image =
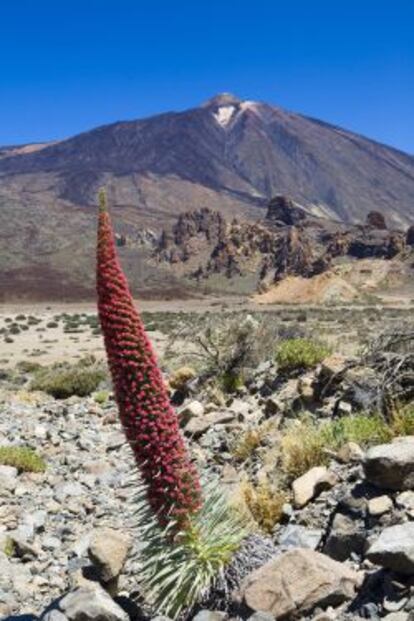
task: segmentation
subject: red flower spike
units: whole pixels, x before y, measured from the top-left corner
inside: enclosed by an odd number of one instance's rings
[[[177,520],[180,525],[184,525],[188,517],[201,507],[201,489],[196,469],[189,459],[179,427],[177,416],[170,403],[154,353],[140,317],[134,305],[127,281],[120,265],[116,250],[110,217],[106,205],[106,196],[103,190],[99,194],[99,215],[97,249],[97,288],[99,316],[121,421],[141,475],[147,486],[148,500],[162,526],[166,526],[170,519]]]

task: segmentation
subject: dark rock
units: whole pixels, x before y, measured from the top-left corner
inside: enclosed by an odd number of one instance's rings
[[[307,216],[307,212],[301,208],[295,205],[291,199],[283,195],[277,195],[269,202],[266,216],[266,220],[277,224],[290,226],[295,225],[304,220]]]
[[[366,224],[371,227],[376,229],[385,230],[387,229],[385,218],[383,214],[377,211],[370,211],[367,215],[366,220]]]
[[[325,554],[338,561],[343,561],[350,557],[352,553],[359,555],[363,553],[366,539],[366,535],[363,524],[359,521],[356,521],[345,515],[338,513],[334,517],[328,537],[323,550]]]

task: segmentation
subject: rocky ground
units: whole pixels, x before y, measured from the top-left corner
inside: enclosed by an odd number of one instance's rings
[[[378,395],[378,370],[363,360],[331,354],[306,370],[283,373],[274,360],[263,361],[249,378],[231,394],[220,394],[211,383],[204,386],[190,382],[173,393],[184,433],[200,470],[217,474],[230,498],[251,510],[257,535],[247,542],[247,551],[254,555],[257,538],[267,541],[274,554],[267,563],[245,576],[228,601],[228,611],[198,610],[197,621],[219,621],[227,616],[260,621],[296,618],[317,621],[384,618],[390,621],[413,621],[414,609],[414,436],[402,436],[414,430],[407,424],[396,429],[373,427],[372,436],[345,437],[325,448],[319,464],[314,461],[300,471],[284,469],[280,449],[292,424],[306,413],[315,421],[344,421],[367,412]],[[0,399],[0,446],[29,446],[44,458],[46,471],[34,473],[7,465],[0,465],[0,613],[4,618],[27,615],[47,621],[120,621],[145,618],[137,590],[138,563],[136,553],[139,546],[134,515],[134,469],[130,451],[125,444],[111,393],[103,399],[102,392],[110,387],[105,380],[91,396],[57,400],[44,393],[30,391],[30,371],[3,372]],[[267,501],[251,503],[244,490],[263,490],[270,480],[278,506]],[[262,517],[271,506],[276,514],[271,524]]]

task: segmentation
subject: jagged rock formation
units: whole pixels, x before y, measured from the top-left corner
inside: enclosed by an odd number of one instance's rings
[[[266,220],[273,223],[281,225],[296,225],[305,219],[308,214],[307,214],[305,210],[295,205],[292,199],[282,195],[278,195],[271,200],[268,205],[266,217]]]
[[[365,225],[352,226],[310,215],[289,197],[279,195],[270,201],[265,218],[260,222],[248,222],[235,219],[228,224],[219,213],[206,208],[181,215],[170,232],[163,230],[155,254],[158,261],[166,261],[171,264],[188,263],[189,275],[199,280],[208,278],[213,274],[223,274],[228,278],[256,271],[261,285],[280,281],[289,276],[301,276],[307,278],[326,272],[341,256],[349,260],[370,258],[390,260],[404,250],[408,239],[414,238],[414,234],[388,230],[383,215],[372,211]]]
[[[372,211],[367,214],[366,223],[369,226],[376,229],[386,230],[388,228],[387,227],[384,215],[381,213],[376,211]]]

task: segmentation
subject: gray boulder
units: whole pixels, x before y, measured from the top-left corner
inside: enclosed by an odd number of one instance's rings
[[[414,489],[414,437],[406,437],[392,443],[380,445],[373,447],[367,451],[363,464],[366,479],[378,487],[385,489],[389,489],[399,491]]]
[[[116,604],[103,588],[97,584],[92,588],[79,588],[70,592],[60,601],[59,605],[60,609],[65,615],[69,621],[128,621],[129,617],[125,611]]]
[[[369,548],[366,555],[369,560],[385,568],[390,569],[403,574],[414,575],[414,522],[407,522],[407,523],[391,526],[383,530],[379,537]]]

